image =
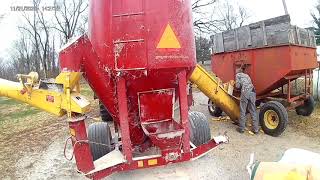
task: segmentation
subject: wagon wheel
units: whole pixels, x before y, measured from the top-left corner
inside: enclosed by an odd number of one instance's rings
[[[288,121],[288,116],[287,111],[284,106],[280,103],[275,101],[271,101],[262,105],[261,110],[260,108],[259,119],[260,123],[263,130],[266,134],[276,137],[282,134],[284,131],[287,125]]]
[[[108,124],[109,123],[103,122],[96,122],[98,123],[94,123],[89,126],[88,135],[89,143],[92,155],[94,161],[105,155],[110,152],[114,149],[111,144],[112,137],[110,128]]]
[[[206,117],[203,113],[199,112],[189,112],[190,133],[190,140],[195,146],[199,146],[208,142],[211,138],[210,126],[208,121]]]
[[[219,117],[221,116],[223,111],[222,112],[221,108],[217,107],[209,98],[208,101],[208,110],[211,115],[215,117]]]
[[[299,115],[305,116],[309,116],[311,115],[313,111],[315,106],[315,102],[313,98],[314,97],[309,96],[311,97],[309,97],[305,100],[303,105],[297,107],[296,109],[296,113]]]

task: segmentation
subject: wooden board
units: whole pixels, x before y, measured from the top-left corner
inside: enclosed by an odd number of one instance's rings
[[[261,48],[271,46],[289,45],[290,44],[316,48],[315,40],[315,36],[313,32],[309,30],[301,28],[291,25],[290,15],[285,15],[274,18],[254,23],[235,29],[219,33],[211,37],[213,45],[213,53],[219,53],[235,51],[247,49]]]

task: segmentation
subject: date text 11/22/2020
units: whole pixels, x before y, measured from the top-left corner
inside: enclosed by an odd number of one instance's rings
[[[38,10],[47,11],[59,11],[60,9],[60,7],[58,6],[44,6],[40,7],[36,6],[10,6],[11,11],[40,11]]]

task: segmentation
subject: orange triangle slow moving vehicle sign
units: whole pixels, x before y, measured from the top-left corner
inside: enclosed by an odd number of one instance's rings
[[[164,33],[163,33],[161,38],[157,46],[157,49],[180,49],[181,47],[180,43],[177,38],[173,30],[170,25],[171,24],[168,24],[165,29]]]

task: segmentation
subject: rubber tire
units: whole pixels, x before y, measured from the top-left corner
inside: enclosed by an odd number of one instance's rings
[[[111,141],[112,137],[109,125],[105,122],[96,122],[98,123],[94,123],[89,126],[88,135],[89,143],[92,155],[94,161],[105,155],[114,149],[111,146]],[[101,144],[105,144],[103,145],[99,145]],[[91,143],[94,142],[96,143]],[[98,143],[100,144],[96,144],[97,143]]]
[[[199,146],[208,142],[211,140],[211,135],[209,123],[206,117],[203,113],[197,112],[189,112],[190,133],[190,140],[195,146]]]
[[[285,130],[287,126],[288,122],[288,114],[286,109],[281,103],[274,101],[270,101],[266,103],[262,105],[262,106],[259,113],[259,119],[262,130],[267,134],[271,136],[276,137],[280,136]],[[265,125],[264,120],[264,113],[268,110],[274,110],[277,114],[279,118],[279,122],[278,126],[274,129],[270,129]]]
[[[312,96],[308,97],[304,102],[304,104],[297,107],[296,106],[296,111],[297,115],[308,116],[310,116],[311,115],[313,111],[315,106],[315,102]]]
[[[102,101],[99,101],[100,113],[101,118],[103,122],[108,122],[113,121],[113,119],[109,112],[108,111],[105,107],[101,102]]]
[[[258,107],[262,104],[262,101],[260,100],[256,100],[255,104],[257,108]]]
[[[221,116],[223,112],[222,109],[216,106],[215,105],[209,98],[208,100],[208,110],[210,114],[211,115],[215,117],[219,117]]]

